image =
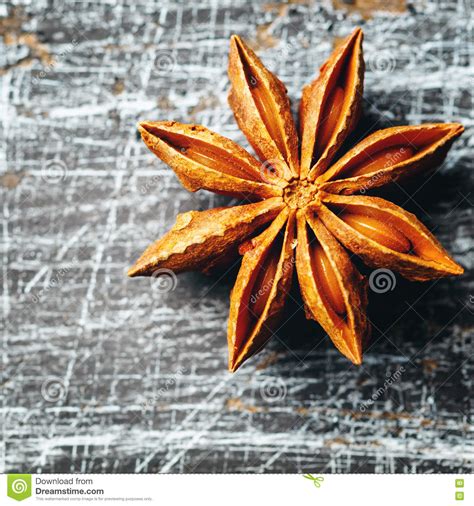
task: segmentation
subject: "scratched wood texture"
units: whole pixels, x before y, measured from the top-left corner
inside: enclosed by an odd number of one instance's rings
[[[375,10],[371,1],[268,3],[238,0],[187,2],[169,2],[165,0],[25,1],[0,2],[0,151],[2,226],[2,437],[0,471],[63,472],[356,472],[385,473],[472,472],[474,452],[472,418],[472,335],[474,288],[471,275],[425,284],[408,283],[397,277],[388,291],[370,294],[370,316],[375,330],[361,367],[354,367],[338,354],[318,326],[305,320],[299,304],[290,304],[284,324],[268,347],[233,376],[226,371],[226,326],[229,292],[236,272],[206,276],[196,273],[158,279],[126,279],[125,270],[146,246],[169,228],[178,212],[230,204],[228,199],[203,192],[188,194],[171,171],[145,148],[136,133],[136,122],[145,119],[169,119],[200,123],[247,145],[226,104],[228,39],[234,31],[248,38],[268,66],[285,81],[294,104],[334,45],[357,25],[364,27],[366,63],[364,116],[361,132],[409,122],[461,121],[467,129],[435,175],[389,193],[395,201],[418,215],[465,268],[472,267],[473,77],[472,3],[465,1],[388,2],[385,12]]]

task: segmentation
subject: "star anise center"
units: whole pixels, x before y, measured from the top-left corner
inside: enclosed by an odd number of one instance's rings
[[[306,206],[314,201],[319,190],[317,185],[313,182],[311,182],[306,179],[294,179],[288,183],[283,192],[283,198],[288,207],[292,209],[301,209],[306,207]]]

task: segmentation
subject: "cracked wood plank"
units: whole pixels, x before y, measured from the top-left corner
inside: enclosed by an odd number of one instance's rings
[[[250,40],[268,66],[287,84],[295,109],[302,86],[309,82],[334,45],[358,23],[364,28],[367,68],[363,128],[437,121],[460,121],[467,129],[435,176],[395,195],[396,201],[417,214],[466,268],[472,267],[472,74],[468,3],[456,1],[416,1],[397,12],[366,11],[368,1],[347,7],[341,3],[298,2],[261,4],[242,0],[190,3],[151,0],[93,3],[77,1],[15,0],[0,5],[0,163],[3,343],[1,472],[68,472],[472,472],[474,451],[472,421],[472,315],[474,309],[472,276],[423,284],[409,284],[397,277],[395,290],[382,294],[370,293],[370,316],[376,328],[362,368],[353,367],[335,351],[317,325],[306,322],[302,310],[295,305],[288,309],[288,321],[265,351],[232,376],[226,370],[226,325],[229,292],[235,272],[223,277],[181,274],[164,294],[146,279],[128,280],[124,272],[145,246],[169,228],[178,212],[227,204],[230,200],[205,193],[187,194],[171,171],[151,155],[136,135],[136,121],[167,119],[200,123],[247,146],[226,104],[228,39],[235,31]]]

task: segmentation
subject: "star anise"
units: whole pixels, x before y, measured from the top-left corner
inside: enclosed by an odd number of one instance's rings
[[[251,49],[237,36],[232,36],[228,71],[231,83],[229,102],[239,126],[260,158],[260,162],[232,141],[197,125],[185,125],[173,121],[140,123],[139,128],[147,147],[174,170],[185,188],[191,191],[202,189],[250,200],[248,204],[199,212],[193,211],[178,215],[176,223],[170,231],[146,250],[129,272],[130,276],[152,275],[158,269],[207,271],[229,257],[237,245],[243,259],[231,296],[228,328],[229,368],[233,372],[248,358],[260,350],[276,330],[290,289],[295,264],[307,316],[319,322],[340,352],[357,365],[362,361],[362,344],[371,330],[366,316],[367,283],[354,266],[348,252],[358,255],[369,266],[390,269],[411,280],[421,281],[462,273],[463,269],[454,262],[430,232],[411,214],[383,199],[362,194],[377,187],[431,170],[442,161],[453,141],[464,130],[460,124],[430,124],[389,128],[375,132],[333,163],[343,142],[355,127],[361,110],[364,67],[361,29],[356,29],[333,53],[321,67],[319,77],[304,88],[300,108],[301,151],[285,85],[265,67]]]

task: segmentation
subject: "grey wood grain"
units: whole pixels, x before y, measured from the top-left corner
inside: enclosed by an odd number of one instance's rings
[[[136,134],[136,122],[145,119],[172,119],[203,124],[247,146],[226,103],[228,38],[238,32],[252,41],[266,64],[285,82],[296,107],[302,86],[311,80],[339,37],[347,35],[357,23],[364,27],[366,63],[364,132],[406,122],[461,121],[467,129],[435,175],[389,193],[395,201],[418,215],[465,268],[472,267],[473,49],[470,4],[463,1],[415,1],[399,13],[375,12],[363,19],[356,8],[336,10],[329,2],[261,3],[239,0],[219,2],[117,1],[15,1],[0,2],[0,154],[2,225],[2,444],[0,471],[79,472],[469,472],[473,470],[472,383],[472,323],[474,288],[469,271],[460,279],[418,284],[397,279],[393,292],[370,294],[370,316],[375,329],[362,366],[356,369],[337,353],[318,325],[306,321],[298,303],[290,303],[284,324],[268,347],[233,376],[226,371],[226,326],[229,292],[236,272],[210,276],[192,273],[155,281],[126,278],[125,271],[147,245],[170,227],[178,212],[229,204],[229,199],[205,193],[188,194],[166,166],[150,154]]]

